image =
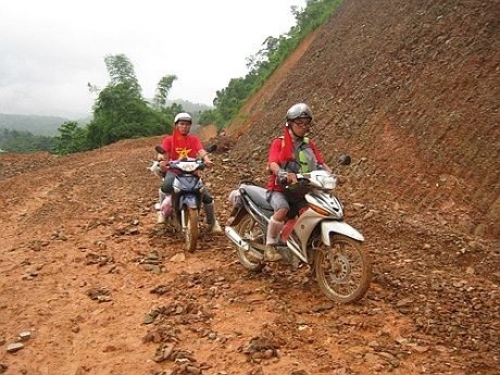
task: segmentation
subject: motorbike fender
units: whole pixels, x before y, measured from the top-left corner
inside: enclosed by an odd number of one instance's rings
[[[179,207],[183,207],[185,205],[190,208],[194,209],[198,208],[198,206],[197,197],[193,194],[183,194],[179,199]]]
[[[364,241],[364,238],[362,234],[354,228],[348,224],[342,221],[325,221],[321,223],[322,241],[327,246],[331,246],[330,239],[330,233],[335,233],[343,235],[351,238],[358,241]]]

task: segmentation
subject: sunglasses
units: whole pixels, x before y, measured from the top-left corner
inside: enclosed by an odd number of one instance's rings
[[[292,122],[294,124],[300,127],[305,128],[310,128],[311,126],[311,120],[307,120],[306,119],[302,120],[296,120]]]

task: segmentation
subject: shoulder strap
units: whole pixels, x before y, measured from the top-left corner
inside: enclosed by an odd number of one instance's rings
[[[281,139],[281,146],[283,149],[284,145],[284,136],[281,136],[277,137],[277,139]]]

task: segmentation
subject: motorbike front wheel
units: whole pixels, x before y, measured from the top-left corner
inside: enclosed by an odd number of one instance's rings
[[[354,302],[362,298],[365,294],[370,286],[372,273],[371,264],[366,252],[362,247],[360,242],[345,236],[336,234],[330,237],[331,247],[323,245],[315,250],[314,261],[314,269],[318,285],[323,292],[329,299],[342,303]]]
[[[184,214],[186,219],[185,238],[185,244],[187,252],[194,252],[196,248],[197,244],[198,236],[198,231],[199,213],[197,209],[193,208],[186,207],[182,210],[184,210]]]
[[[241,219],[239,223],[235,228],[240,236],[247,242],[251,243],[264,249],[265,245],[265,234],[259,224],[254,220],[250,214],[246,213]],[[237,256],[241,264],[248,270],[256,272],[260,271],[265,265],[258,259],[254,258],[250,252],[238,247],[237,250]]]

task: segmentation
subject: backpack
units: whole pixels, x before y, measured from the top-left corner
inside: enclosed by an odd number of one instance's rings
[[[315,156],[309,144],[310,140],[308,137],[304,137],[298,149],[298,151],[294,146],[294,159],[287,162],[283,167],[285,170],[289,170],[295,173],[306,173],[311,172],[312,169],[308,161],[316,161]],[[290,163],[296,163],[298,167],[294,168],[289,166]],[[283,137],[279,137],[282,139],[282,146],[284,145],[284,141]]]

